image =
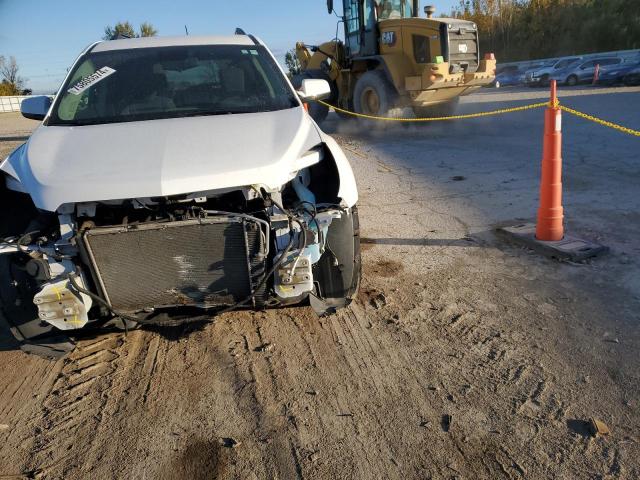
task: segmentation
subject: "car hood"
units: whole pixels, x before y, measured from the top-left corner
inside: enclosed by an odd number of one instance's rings
[[[37,208],[54,211],[64,204],[81,202],[164,196],[260,184],[273,190],[290,180],[295,172],[304,166],[301,156],[322,141],[317,127],[301,107],[272,112],[170,119],[77,127],[57,126],[39,126],[25,146],[15,151],[2,166],[2,170],[18,180],[22,189],[31,195]]]

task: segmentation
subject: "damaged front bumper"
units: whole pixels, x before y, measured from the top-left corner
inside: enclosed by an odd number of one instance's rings
[[[322,299],[322,287],[314,270],[328,250],[327,240],[332,222],[350,215],[349,206],[338,204],[320,204],[309,187],[309,172],[302,171],[280,191],[267,192],[258,186],[246,187],[234,192],[208,193],[209,197],[192,195],[170,204],[168,199],[133,199],[112,207],[125,216],[118,224],[105,224],[105,216],[112,218],[111,206],[88,204],[66,205],[55,217],[58,223],[49,229],[3,245],[1,253],[19,255],[31,282],[37,285],[33,300],[39,320],[60,330],[77,330],[93,325],[100,326],[116,318],[143,324],[171,324],[238,308],[261,308],[298,303],[312,295]],[[230,207],[241,195],[245,198],[244,208],[247,212],[214,210],[207,207],[226,203]],[[149,219],[141,220],[147,212],[154,212]],[[320,306],[318,314],[327,313]]]

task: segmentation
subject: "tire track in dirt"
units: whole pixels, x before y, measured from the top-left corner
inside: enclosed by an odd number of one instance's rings
[[[0,394],[0,423],[9,427],[0,431],[0,475],[19,475],[28,470],[23,464],[8,460],[15,457],[15,452],[23,452],[22,457],[26,457],[31,449],[34,441],[31,431],[38,414],[38,404],[50,391],[61,368],[61,362],[55,362],[35,357],[28,357],[17,351],[15,358],[3,366],[3,372],[14,375],[3,375],[2,381],[7,380]]]
[[[82,341],[78,343],[77,349],[64,359],[63,365],[52,387],[51,391],[43,403],[42,413],[38,423],[33,430],[35,439],[33,449],[26,469],[38,476],[49,478],[63,478],[66,472],[71,470],[82,464],[82,456],[87,445],[82,445],[78,449],[77,440],[83,437],[79,432],[96,429],[102,419],[100,412],[106,401],[104,394],[112,384],[116,367],[115,363],[119,357],[119,349],[123,343],[119,335],[112,335],[93,341]]]

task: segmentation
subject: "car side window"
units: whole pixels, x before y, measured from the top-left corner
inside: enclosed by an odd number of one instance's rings
[[[577,60],[575,58],[573,59],[567,59],[560,62],[556,65],[555,69],[560,69],[565,68],[575,63],[576,63]]]
[[[70,120],[76,117],[79,111],[82,111],[87,105],[91,89],[87,89],[78,95],[66,95],[61,102],[59,108],[58,113],[61,119]],[[74,73],[70,80],[70,86],[95,72],[96,69],[94,63],[90,60],[85,60]]]

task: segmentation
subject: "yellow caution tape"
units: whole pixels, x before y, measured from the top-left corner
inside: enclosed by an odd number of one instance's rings
[[[539,108],[546,107],[548,106],[548,102],[539,103],[523,106],[497,110],[460,115],[445,116],[441,117],[417,118],[402,118],[378,116],[357,113],[342,109],[319,100],[317,102],[327,107],[332,108],[336,111],[360,118],[364,118],[374,120],[404,122],[420,122],[441,121],[465,119],[476,118],[502,114],[522,111]]]
[[[561,105],[557,99],[553,106],[548,102],[537,103],[523,106],[496,110],[485,112],[480,112],[468,114],[437,117],[421,118],[405,118],[378,116],[358,113],[346,110],[332,105],[318,99],[317,102],[338,112],[360,118],[383,121],[408,122],[423,122],[444,121],[477,118],[516,112],[552,106],[551,107],[559,108],[569,113],[619,131],[635,136],[640,137],[640,131],[634,130],[615,123],[603,120],[598,118]]]
[[[628,134],[633,136],[640,137],[640,131],[634,130],[612,122],[606,121],[573,109],[561,105],[558,107],[562,110],[574,115],[591,121],[599,124]]]

